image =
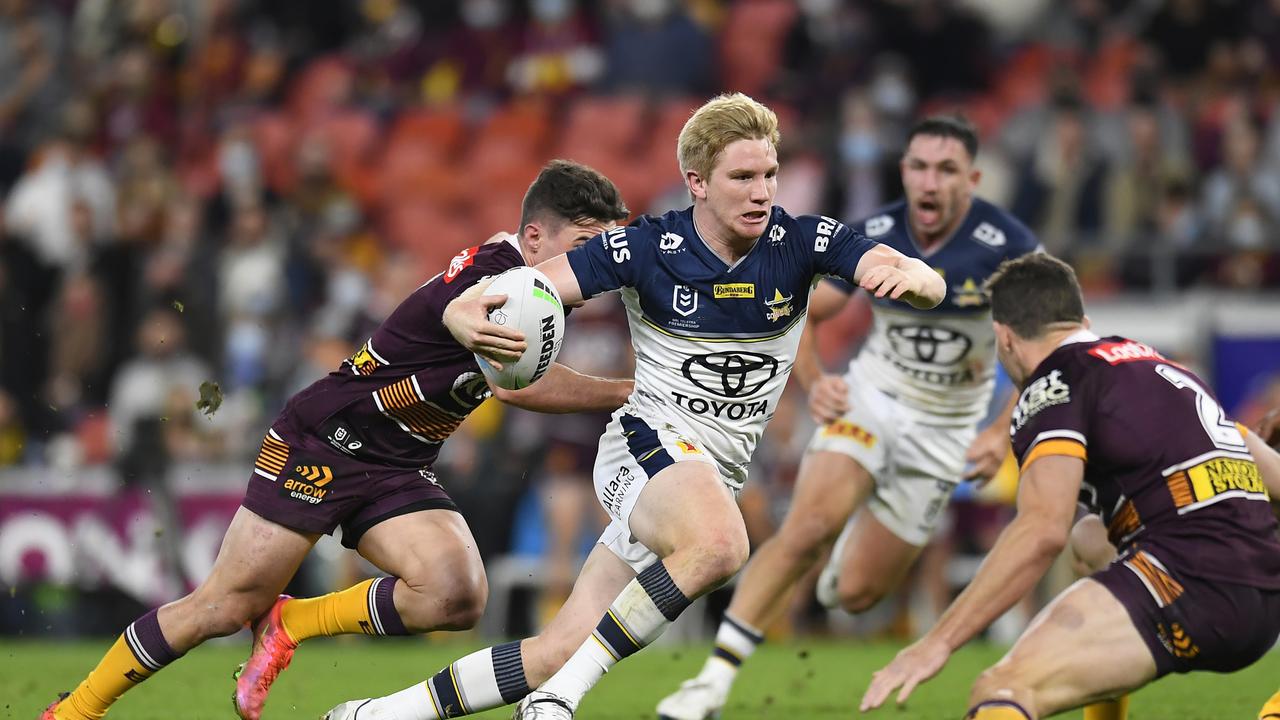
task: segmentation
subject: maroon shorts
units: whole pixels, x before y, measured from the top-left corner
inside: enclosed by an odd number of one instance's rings
[[[1121,602],[1155,659],[1157,676],[1201,670],[1232,672],[1251,665],[1271,649],[1280,633],[1280,591],[1204,579],[1183,574],[1146,551],[1136,550],[1092,577],[1103,585]]]
[[[342,544],[354,549],[365,532],[382,521],[416,511],[434,509],[458,510],[429,468],[411,469],[368,463],[334,451],[321,441],[306,436],[286,437],[273,428],[264,439],[242,505],[251,511],[275,523],[306,533],[332,533],[337,526],[342,528]]]

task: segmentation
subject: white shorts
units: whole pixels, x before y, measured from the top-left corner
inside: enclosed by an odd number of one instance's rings
[[[866,506],[882,524],[905,542],[917,546],[926,544],[964,471],[964,455],[977,433],[977,426],[957,427],[925,425],[910,417],[896,400],[866,383],[847,378],[850,387],[849,398],[850,411],[836,421],[817,430],[808,447],[808,451],[830,451],[850,456],[869,472],[875,484]]]
[[[638,573],[658,559],[657,555],[635,539],[629,529],[629,519],[641,492],[651,478],[663,469],[677,462],[700,462],[708,464],[724,479],[717,463],[691,435],[669,424],[638,414],[633,407],[627,405],[615,411],[600,440],[593,475],[597,498],[611,520],[598,541],[631,566]],[[733,492],[726,481],[726,492]]]

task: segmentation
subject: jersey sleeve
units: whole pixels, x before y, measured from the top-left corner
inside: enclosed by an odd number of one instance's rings
[[[802,229],[804,240],[809,243],[815,275],[826,275],[841,278],[853,284],[855,271],[863,255],[877,244],[858,231],[834,219],[824,216],[805,215],[796,218]]]
[[[408,297],[404,304],[420,305],[428,317],[440,318],[447,303],[484,278],[497,275],[523,263],[518,254],[511,247],[494,245],[490,246],[478,246],[465,249],[451,259],[447,268]]]
[[[1093,400],[1090,387],[1076,365],[1059,363],[1039,374],[1022,392],[1013,413],[1011,429],[1013,447],[1020,469],[1024,469],[1037,459],[1047,455],[1061,455],[1088,460],[1089,407]]]
[[[605,292],[636,286],[637,268],[642,259],[637,255],[644,247],[645,229],[628,226],[611,229],[569,252],[566,256],[584,298],[590,298]]]

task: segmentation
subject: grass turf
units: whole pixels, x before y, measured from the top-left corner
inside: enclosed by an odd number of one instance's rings
[[[871,673],[892,658],[896,646],[832,641],[798,641],[764,645],[744,668],[724,716],[725,720],[852,718]],[[353,638],[343,641],[317,640],[304,646],[274,689],[264,719],[316,718],[339,701],[395,691],[422,680],[456,658],[476,648],[479,643],[456,639],[436,641]],[[118,720],[196,720],[235,717],[230,704],[232,670],[242,660],[248,643],[233,642],[202,646],[122,699],[107,718]],[[1134,695],[1130,720],[1190,720],[1253,719],[1261,705],[1280,686],[1280,653],[1273,653],[1250,668],[1230,676],[1204,673],[1166,678]],[[0,719],[33,720],[58,691],[69,690],[93,666],[111,641],[65,643],[5,641],[0,647]],[[578,717],[602,720],[654,718],[654,703],[699,669],[708,647],[661,645],[647,649],[616,668],[584,702]],[[968,686],[976,675],[1003,653],[1000,648],[977,646],[959,652],[939,676],[918,689],[904,710],[882,709],[866,716],[870,720],[954,720],[963,714]],[[510,717],[508,708],[476,716],[489,719]],[[1079,710],[1061,717],[1080,718]]]

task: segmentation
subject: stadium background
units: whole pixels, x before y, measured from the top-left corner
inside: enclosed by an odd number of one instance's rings
[[[416,0],[49,0],[0,0],[0,590],[0,636],[109,636],[145,609],[176,597],[206,573],[245,483],[261,433],[290,394],[339,364],[408,292],[445,267],[455,253],[517,223],[522,192],[545,160],[563,156],[593,165],[616,181],[634,213],[686,205],[674,153],[675,136],[690,111],[714,92],[739,89],[769,103],[783,119],[779,205],[853,221],[900,194],[896,160],[909,123],[927,112],[962,110],[982,132],[980,195],[1014,211],[1081,274],[1096,330],[1140,337],[1201,371],[1236,418],[1249,423],[1280,400],[1280,3],[1275,0],[844,0]],[[480,635],[516,635],[538,624],[547,533],[543,509],[574,484],[547,479],[573,473],[572,441],[593,443],[597,418],[550,422],[489,402],[445,445],[440,475],[465,512],[487,561],[494,592]],[[1008,514],[1008,476],[987,493],[965,493],[906,593],[865,620],[830,619],[802,601],[778,633],[910,636],[968,576]],[[800,452],[811,430],[800,393],[790,390],[757,455],[744,507],[757,542],[781,516]],[[563,361],[604,374],[629,372],[619,308],[605,299],[572,318]],[[326,591],[370,570],[325,540],[291,589],[306,594]],[[835,370],[853,353],[870,317],[865,303],[854,303],[820,338],[827,367]],[[699,637],[720,596],[674,635]],[[587,543],[601,518],[589,501],[580,509]],[[1007,640],[1025,618],[1014,616],[997,636]]]

